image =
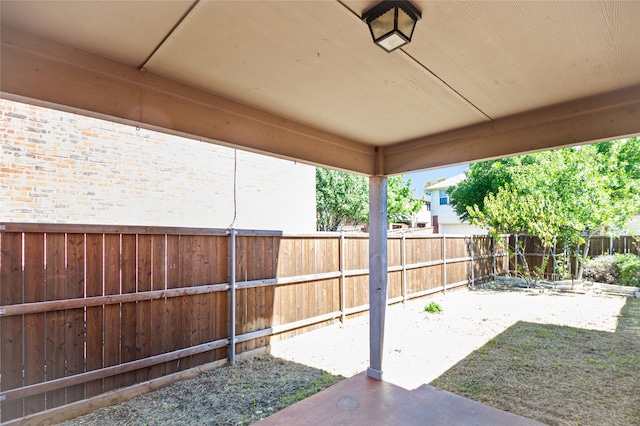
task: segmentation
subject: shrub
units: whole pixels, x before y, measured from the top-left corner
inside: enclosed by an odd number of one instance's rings
[[[613,263],[616,268],[620,271],[620,284],[628,286],[640,286],[640,258],[634,254],[629,253],[625,254],[616,254]]]
[[[438,303],[432,301],[432,302],[429,303],[429,305],[425,306],[424,310],[425,312],[434,313],[438,313],[442,311],[442,309]]]
[[[615,284],[620,280],[621,276],[619,268],[614,265],[615,256],[609,255],[601,255],[589,260],[584,267],[583,276],[587,280],[600,283]]]
[[[605,255],[595,257],[586,264],[583,275],[585,279],[596,282],[632,286],[640,286],[640,258],[634,254],[628,253],[627,254]]]

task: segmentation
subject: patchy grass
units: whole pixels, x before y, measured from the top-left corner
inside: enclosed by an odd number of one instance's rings
[[[61,424],[69,426],[84,425],[194,425],[248,425],[268,416],[292,404],[316,393],[344,379],[344,377],[332,375],[324,371],[267,355],[263,355],[229,366],[207,372],[195,378],[179,382],[163,389],[140,396],[116,405],[104,408]]]
[[[525,322],[518,322],[456,365],[431,383],[434,386],[486,404],[552,425],[640,425],[640,300],[629,298],[619,317],[618,327],[615,333]]]

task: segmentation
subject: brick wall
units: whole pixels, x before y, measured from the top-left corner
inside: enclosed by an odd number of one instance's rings
[[[290,232],[310,232],[315,230],[315,168],[310,166],[105,121],[0,99],[0,137],[2,141],[0,164],[0,221],[12,222],[83,223],[106,224],[227,228],[234,218],[234,168],[236,172],[236,227],[248,229],[272,229]]]

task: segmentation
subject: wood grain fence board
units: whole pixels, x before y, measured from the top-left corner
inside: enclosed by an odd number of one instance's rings
[[[260,302],[260,309],[259,311],[261,320],[259,324],[260,329],[265,329],[272,326],[273,289],[269,287],[261,287]],[[275,266],[274,237],[269,237],[264,239],[263,253],[264,261],[262,268],[262,276],[265,278],[275,278]],[[258,346],[267,346],[270,342],[270,338],[266,336],[258,341]]]
[[[317,242],[319,247],[317,251],[322,254],[319,260],[319,273],[330,272],[339,270],[339,239],[322,239]],[[322,314],[339,310],[339,294],[334,294],[335,286],[337,279],[321,281],[321,286],[318,295],[320,301],[323,306]]]
[[[429,290],[437,288],[442,286],[443,282],[442,267],[439,265],[435,265],[424,268],[425,272],[425,280],[427,285],[424,290]]]
[[[210,342],[214,340],[215,314],[215,310],[214,294],[210,293],[208,294],[198,295],[194,298],[197,309],[197,314],[198,318],[196,322],[195,333],[195,337],[197,344]],[[198,285],[202,285],[215,282],[215,257],[217,254],[215,250],[215,241],[216,237],[210,236],[196,236],[196,240],[198,267],[198,271],[196,282]],[[195,365],[201,365],[215,360],[213,351],[209,351],[193,356],[191,361]]]
[[[267,278],[276,278],[276,275],[278,258],[279,238],[275,237],[270,237],[266,247],[269,261],[267,265],[266,274]],[[270,327],[274,325],[274,314],[275,292],[275,288],[271,286],[264,289],[264,299],[265,307],[264,314],[266,327]],[[265,338],[265,344],[270,344],[271,340],[270,336]]]
[[[84,309],[66,309],[65,314],[65,355],[66,363],[65,376],[71,376],[85,371],[84,344],[85,336]],[[66,299],[83,298],[85,281],[84,277],[85,243],[84,234],[67,234],[67,266]],[[85,384],[79,384],[67,388],[67,404],[84,399],[85,395]]]
[[[402,296],[402,271],[396,271],[388,273],[388,289],[387,298],[389,299]]]
[[[257,330],[256,323],[257,312],[256,305],[256,294],[258,290],[257,288],[250,288],[246,290],[243,309],[245,310],[245,322],[243,332],[252,332]],[[243,269],[248,280],[253,279],[254,269],[254,263],[257,256],[256,252],[257,238],[248,238],[243,240],[243,249],[246,253],[242,256],[243,262]],[[251,350],[256,348],[256,341],[246,341],[243,350],[246,351]]]
[[[274,315],[274,325],[279,325],[286,324],[289,320],[290,316],[289,311],[290,310],[295,298],[291,293],[291,285],[281,286],[276,286],[276,311]],[[278,278],[283,277],[290,276],[290,265],[288,261],[291,255],[290,252],[290,246],[285,238],[280,238],[278,241],[278,257],[277,272],[276,274]]]
[[[121,294],[136,293],[137,277],[136,253],[137,247],[137,236],[130,234],[123,234],[121,241]],[[136,332],[137,328],[136,309],[136,302],[121,303],[121,327],[120,331],[121,355],[121,362],[127,362],[134,361],[136,356]],[[135,384],[137,376],[136,371],[120,374],[120,386],[129,386]]]
[[[273,278],[272,274],[273,268],[273,260],[272,237],[256,237],[256,257],[254,260],[254,279],[258,279]],[[266,307],[268,303],[272,303],[272,301],[267,301],[267,291],[268,287],[259,287],[256,293],[256,330],[262,330],[271,326],[271,319],[268,315]],[[263,336],[256,340],[256,347],[266,346],[268,342],[267,337]]]
[[[248,293],[248,289],[236,289],[236,296],[235,304],[236,308],[236,334],[243,334],[247,330],[248,316],[249,316],[247,303]],[[248,251],[246,247],[249,239],[248,237],[236,237],[236,281],[248,281],[248,273],[247,269],[248,265],[248,258],[247,260]],[[246,342],[236,344],[236,353],[242,353],[247,347]]]
[[[390,238],[387,242],[387,249],[388,265],[389,267],[396,266],[400,266],[402,263],[402,246],[403,240],[400,238]]]
[[[96,370],[104,367],[104,354],[103,350],[104,334],[103,318],[104,312],[104,306],[97,306],[86,308],[86,371]],[[86,234],[86,297],[103,296],[103,267],[104,263],[103,242],[103,234]],[[99,379],[86,384],[86,397],[89,398],[103,393],[103,379]]]
[[[23,346],[22,341],[23,337],[22,316],[0,318],[0,374],[2,379],[0,387],[3,391],[23,387],[22,367]],[[22,304],[22,233],[16,232],[14,233],[3,233],[0,243],[0,301],[2,305]],[[6,421],[23,417],[24,402],[21,398],[13,401],[2,401],[1,420]]]
[[[180,287],[187,287],[192,285],[194,272],[191,267],[194,262],[193,235],[182,235],[180,239],[181,245],[180,251],[181,255],[180,269],[181,283]],[[191,346],[192,336],[192,327],[194,314],[193,309],[193,298],[189,296],[182,297],[182,328],[183,332],[181,341],[180,348],[186,348]],[[179,370],[183,370],[191,368],[191,361],[190,357],[181,358]]]
[[[250,279],[257,279],[265,277],[265,267],[266,259],[264,258],[265,254],[265,237],[255,237],[254,241],[249,268],[249,276],[254,277]],[[253,310],[254,320],[252,321],[254,330],[262,330],[264,327],[264,322],[262,305],[263,303],[263,287],[254,288],[254,295]],[[264,341],[263,336],[252,341],[253,348],[260,347]]]
[[[151,340],[154,339],[151,328],[152,321],[151,316],[151,301],[138,301],[136,304],[136,334],[135,359],[143,359],[151,356]],[[137,283],[136,292],[149,292],[152,288],[152,235],[137,235]],[[136,382],[142,382],[150,379],[150,367],[146,368],[140,369],[136,372]]]
[[[228,237],[213,237],[208,239],[207,250],[209,253],[209,274],[208,283],[226,283],[228,264],[224,261],[228,255],[227,251],[220,252],[220,242],[229,238]],[[225,318],[220,315],[227,311],[218,312],[218,299],[219,294],[211,293],[207,299],[207,308],[210,318],[210,322],[207,331],[207,341],[212,341],[217,340],[218,328],[218,322],[225,323]],[[218,356],[221,352],[217,349],[208,353],[209,362],[216,361],[222,358]]]
[[[229,290],[225,292],[221,292],[215,295],[216,322],[215,323],[215,334],[214,339],[217,340],[230,337],[230,326],[229,315],[230,311],[229,306],[230,301]],[[216,269],[217,273],[215,282],[220,283],[229,282],[229,265],[230,247],[229,238],[216,238],[216,248],[217,256],[215,256],[217,263]],[[216,359],[222,359],[228,357],[229,348],[225,347],[215,350]]]
[[[120,343],[121,327],[121,304],[104,306],[104,366],[108,367],[120,364],[121,360],[121,347]],[[120,235],[108,234],[104,236],[104,244],[105,248],[104,255],[104,291],[105,295],[119,295],[121,292],[120,283],[121,257],[121,239]],[[116,389],[120,386],[120,376],[117,375],[104,378],[104,392]]]
[[[29,385],[45,381],[45,313],[36,313],[24,315],[24,362],[25,368],[24,384]],[[45,276],[44,233],[24,233],[24,303],[45,301]],[[45,410],[45,394],[25,398],[24,405],[25,416]]]
[[[407,282],[407,296],[427,289],[426,268],[419,268],[417,269],[411,269],[407,270],[406,274]]]
[[[167,299],[165,306],[167,311],[167,323],[168,329],[166,333],[167,341],[166,351],[172,351],[180,349],[182,341],[182,298],[179,297]],[[167,235],[167,288],[180,288],[180,236],[176,235]],[[169,374],[179,371],[180,360],[166,363],[166,372]]]
[[[168,328],[166,323],[165,306],[166,299],[151,300],[151,343],[150,354],[152,356],[161,354],[168,350],[167,334],[166,331]],[[162,234],[160,235],[153,235],[151,247],[152,255],[152,290],[166,290],[166,236]],[[150,378],[153,379],[165,376],[167,364],[163,363],[151,366]]]
[[[297,256],[299,260],[300,268],[299,272],[303,275],[314,273],[315,263],[315,258],[313,242],[310,238],[299,238],[298,243],[299,250]],[[312,311],[314,308],[310,305],[315,304],[315,293],[310,282],[306,282],[304,283],[298,284],[301,298],[298,299],[298,310],[297,317],[299,321],[313,316]],[[306,303],[302,301],[309,301]]]
[[[46,238],[46,300],[51,301],[65,299],[66,274],[65,276],[66,235],[59,233],[47,233]],[[46,363],[46,376],[47,380],[65,377],[65,311],[55,311],[45,313],[46,323],[46,345],[45,349]],[[46,393],[46,405],[48,409],[64,405],[66,400],[66,389],[60,389]]]

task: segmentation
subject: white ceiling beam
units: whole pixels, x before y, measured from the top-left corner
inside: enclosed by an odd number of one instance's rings
[[[0,90],[4,98],[33,102],[112,121],[158,130],[288,159],[369,175],[374,174],[375,148],[209,93],[160,76],[30,34],[3,26],[2,31],[0,78]]]
[[[640,84],[620,90],[499,119],[489,123],[484,123],[385,147],[384,172],[387,176],[451,165],[468,163],[527,153],[621,138],[640,134]]]

